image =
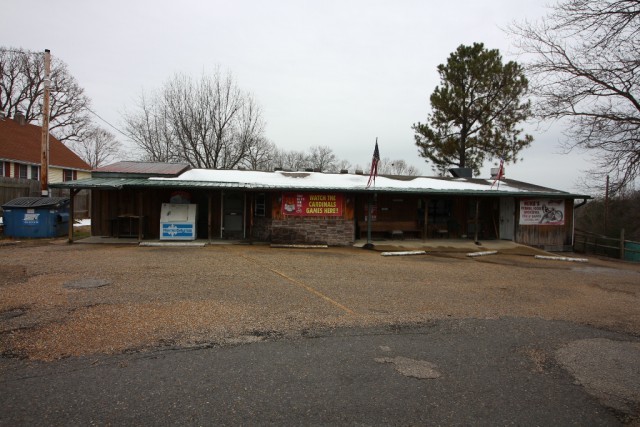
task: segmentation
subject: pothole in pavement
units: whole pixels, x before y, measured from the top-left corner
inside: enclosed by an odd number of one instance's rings
[[[87,278],[89,279],[82,279],[68,282],[63,285],[65,288],[74,289],[91,289],[106,286],[111,284],[111,281],[103,279]]]
[[[382,358],[375,358],[374,360],[379,363],[389,363],[393,364],[396,370],[401,374],[408,377],[412,377],[420,379],[433,379],[438,378],[442,375],[436,370],[437,366],[430,362],[423,360],[417,360],[398,356],[393,358],[386,357]]]
[[[583,386],[586,391],[598,398],[606,405],[620,411],[636,416],[640,415],[640,369],[638,363],[640,359],[640,342],[610,340],[601,338],[574,340],[556,351],[556,358],[564,368],[570,372],[577,382]]]

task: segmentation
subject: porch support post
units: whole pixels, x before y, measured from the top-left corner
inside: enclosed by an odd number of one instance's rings
[[[367,247],[370,248],[372,247],[372,236],[371,238],[372,231],[372,200],[374,201],[373,202],[377,202],[377,193],[373,192],[373,197],[369,196],[368,206],[367,229]]]
[[[223,239],[224,235],[224,190],[221,191],[220,204],[220,239]]]
[[[143,212],[143,195],[142,191],[139,191],[138,194],[138,242],[140,243],[142,240],[144,221]]]
[[[479,218],[479,198],[476,198],[475,218],[474,237],[474,243],[479,244],[478,238]]]
[[[209,191],[208,194],[208,237],[209,243],[211,243],[213,235],[213,199],[211,191]]]
[[[426,198],[424,199],[423,200],[423,208],[424,212],[423,217],[423,240],[426,240],[428,236],[428,199]]]
[[[70,202],[69,210],[70,210],[69,216],[68,239],[68,243],[73,243],[73,227],[74,221],[75,197],[80,190],[76,189],[69,189]]]
[[[254,215],[255,211],[255,192],[254,194],[253,192],[249,194],[249,198],[248,221],[248,226],[249,230],[248,237],[249,242],[253,242]]]

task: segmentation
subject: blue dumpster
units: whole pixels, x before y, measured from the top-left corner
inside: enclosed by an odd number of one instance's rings
[[[63,236],[68,234],[69,226],[69,199],[61,197],[20,197],[12,200],[2,205],[4,213],[4,235],[10,237],[37,238],[42,238]]]
[[[625,260],[629,261],[640,262],[640,243],[627,241],[625,244]]]

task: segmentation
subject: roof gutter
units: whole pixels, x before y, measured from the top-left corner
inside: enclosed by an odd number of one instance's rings
[[[584,198],[583,201],[576,205],[574,205],[574,210],[579,208],[583,206],[587,203],[588,199],[586,198]]]

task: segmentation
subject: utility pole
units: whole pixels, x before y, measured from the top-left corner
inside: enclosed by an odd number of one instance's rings
[[[607,175],[606,178],[605,200],[604,207],[604,233],[603,233],[606,237],[607,233],[608,220],[609,198],[609,175]]]
[[[49,148],[49,131],[50,99],[50,50],[45,48],[44,57],[44,67],[45,69],[44,82],[43,110],[42,125],[41,161],[41,194],[44,198],[49,196],[48,181]]]

